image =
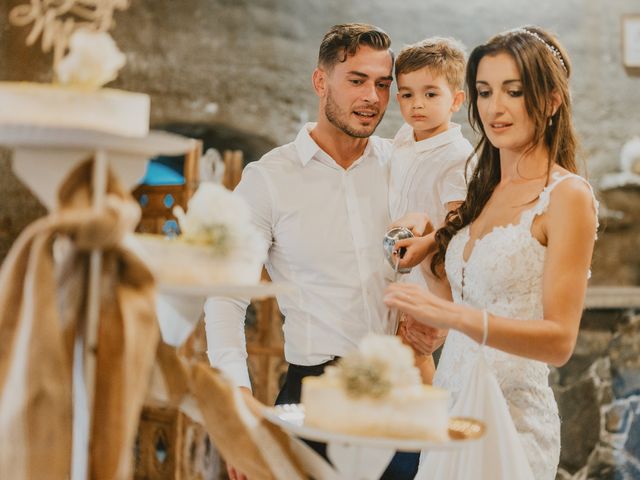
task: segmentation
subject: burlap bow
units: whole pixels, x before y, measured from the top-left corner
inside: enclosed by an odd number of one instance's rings
[[[0,478],[16,480],[29,479],[68,479],[70,474],[72,417],[72,364],[76,330],[82,336],[86,311],[89,250],[97,248],[103,249],[103,263],[100,282],[100,305],[94,412],[90,437],[90,476],[95,479],[127,478],[131,475],[133,443],[159,336],[154,307],[154,283],[150,272],[141,260],[121,245],[124,235],[134,229],[139,217],[139,208],[111,173],[108,178],[106,207],[99,212],[91,208],[91,183],[93,164],[92,159],[77,167],[64,182],[59,191],[59,209],[28,226],[16,242],[5,260],[0,275]]]
[[[72,368],[74,345],[78,334],[82,337],[85,323],[89,256],[92,249],[100,248],[103,253],[94,412],[92,422],[89,465],[92,480],[131,478],[133,445],[140,412],[151,378],[150,399],[164,404],[190,408],[205,424],[212,439],[225,458],[250,476],[251,480],[306,479],[283,431],[261,419],[261,405],[251,399],[243,399],[231,384],[207,364],[181,358],[175,349],[159,342],[159,334],[155,314],[154,282],[146,265],[122,244],[123,237],[134,229],[139,217],[139,208],[111,173],[108,178],[106,207],[99,212],[91,207],[91,184],[93,161],[87,161],[74,170],[59,189],[59,210],[29,225],[15,243],[0,270],[0,480],[68,480],[71,469],[72,414]]]

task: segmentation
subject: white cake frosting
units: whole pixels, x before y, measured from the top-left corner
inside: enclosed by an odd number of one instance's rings
[[[0,82],[0,125],[22,125],[46,127],[88,129],[113,134],[132,137],[145,137],[149,130],[150,99],[149,95],[105,88],[94,90],[77,87],[27,82]]]
[[[187,213],[179,207],[173,210],[179,221],[181,233],[178,237],[168,238],[160,235],[136,234],[143,251],[143,255],[157,278],[163,283],[179,285],[250,285],[259,282],[263,263],[266,259],[267,245],[251,222],[250,211],[244,200],[218,184],[203,182],[189,202]]]
[[[371,335],[363,340],[358,351],[344,357],[334,366],[329,366],[321,377],[304,377],[302,388],[302,403],[305,409],[305,425],[348,434],[377,436],[444,441],[448,440],[448,391],[422,384],[419,373],[413,362],[413,354],[410,348],[402,344],[399,337]]]

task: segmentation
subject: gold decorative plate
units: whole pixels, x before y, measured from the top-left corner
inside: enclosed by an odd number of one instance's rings
[[[451,417],[449,421],[449,425],[448,429],[449,435],[452,440],[472,440],[480,438],[484,435],[486,428],[485,424],[479,420],[467,417]]]

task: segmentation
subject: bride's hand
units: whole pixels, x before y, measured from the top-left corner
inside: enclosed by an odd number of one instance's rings
[[[387,307],[396,309],[410,316],[417,321],[437,329],[448,329],[453,327],[457,317],[457,313],[458,306],[449,301],[444,300],[431,293],[424,287],[414,284],[393,283],[387,287],[384,298],[384,302]]]
[[[429,218],[425,213],[417,212],[407,213],[407,214],[393,222],[390,226],[391,228],[396,227],[406,227],[416,236],[421,237],[433,231],[433,226]]]

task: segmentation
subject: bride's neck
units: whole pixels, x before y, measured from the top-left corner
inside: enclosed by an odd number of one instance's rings
[[[548,162],[549,156],[547,148],[544,144],[540,144],[532,149],[520,151],[500,150],[501,178],[500,183],[519,183],[541,178],[546,176],[548,172]]]

